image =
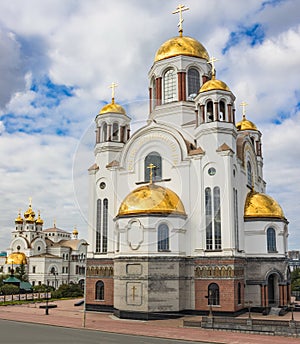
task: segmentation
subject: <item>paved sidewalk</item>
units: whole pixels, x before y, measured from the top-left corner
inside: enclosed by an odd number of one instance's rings
[[[100,331],[156,337],[204,342],[228,344],[280,344],[287,343],[291,344],[296,343],[300,344],[300,338],[283,337],[223,331],[218,331],[206,330],[198,328],[183,328],[183,318],[167,320],[143,321],[118,319],[109,313],[86,312],[86,328]],[[57,308],[49,309],[49,315],[45,315],[45,309],[39,309],[39,303],[26,305],[4,306],[0,306],[0,319],[46,324],[56,326],[76,328],[83,328],[83,306],[77,307],[73,306],[76,300],[65,300],[63,301],[55,301]],[[279,319],[290,320],[291,315],[287,314]],[[300,313],[295,313],[295,320],[300,320]],[[191,319],[199,319],[202,317],[188,317]],[[279,317],[270,316],[269,318],[274,319]],[[262,317],[265,319],[269,317]]]

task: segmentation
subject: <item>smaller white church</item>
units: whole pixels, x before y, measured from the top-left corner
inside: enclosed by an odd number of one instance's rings
[[[82,239],[78,239],[78,231],[76,228],[71,232],[60,229],[54,223],[53,228],[43,229],[43,222],[39,212],[37,218],[30,201],[29,208],[25,211],[22,218],[20,211],[15,221],[15,228],[11,234],[11,242],[7,254],[7,258],[3,257],[0,263],[3,273],[7,274],[24,264],[28,279],[32,286],[45,284],[57,288],[62,284],[77,283],[84,284],[86,249],[87,242]]]

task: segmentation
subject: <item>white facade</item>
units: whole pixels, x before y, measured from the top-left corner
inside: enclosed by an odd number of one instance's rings
[[[217,284],[218,294],[227,283],[222,277],[231,277],[231,306],[220,303],[221,311],[236,312],[243,308],[246,301],[251,300],[258,307],[265,307],[271,304],[286,305],[289,298],[289,271],[287,265],[287,221],[278,203],[266,194],[266,184],[263,178],[263,162],[260,131],[245,117],[236,125],[235,96],[224,82],[216,79],[214,67],[208,60],[206,50],[198,47],[199,42],[181,36],[165,42],[162,58],[159,50],[149,73],[150,113],[145,115],[145,125],[130,136],[124,136],[124,127],[128,131],[130,120],[123,109],[115,108],[114,98],[96,117],[97,138],[94,150],[96,163],[90,168],[89,229],[90,290],[98,281],[110,283],[104,276],[93,274],[97,266],[114,265],[114,297],[99,303],[92,295],[89,300],[91,305],[109,305],[123,312],[143,312],[178,311],[187,309],[207,310],[207,301],[204,297],[212,284]],[[151,304],[152,291],[151,274],[145,273],[145,269],[157,268],[163,275],[163,259],[177,259],[178,275],[172,277],[178,285],[173,306],[157,291],[156,297],[160,300],[160,306]],[[183,205],[184,212],[179,213],[165,209],[165,203],[177,197]],[[265,268],[251,272],[257,261]],[[165,193],[165,198],[160,204],[158,192]],[[165,237],[160,237],[161,226],[165,226]],[[138,272],[131,274],[131,264],[135,265]],[[112,131],[114,122],[114,134],[107,136],[107,128]],[[188,281],[184,286],[178,282],[184,278]],[[137,296],[140,290],[138,305],[133,301]],[[166,42],[170,46],[170,53],[166,52]],[[215,272],[202,275],[202,270]],[[151,263],[148,259],[162,259]],[[188,44],[188,49],[177,48]],[[217,271],[230,271],[222,275]],[[133,299],[128,302],[130,292]],[[154,173],[151,179],[149,169]],[[195,54],[195,46],[200,52]],[[165,278],[160,276],[160,284]],[[200,290],[204,285],[208,290]],[[183,40],[179,46],[177,40]]]
[[[43,220],[39,217],[35,220],[35,214],[30,205],[28,209],[24,214],[24,218],[19,214],[15,221],[16,225],[15,229],[11,234],[11,241],[10,246],[7,252],[7,258],[2,261],[2,267],[3,273],[9,273],[13,267],[14,270],[22,264],[24,264],[29,282],[33,285],[48,284],[56,288],[62,284],[77,283],[84,283],[85,264],[86,256],[86,241],[82,239],[78,239],[78,232],[75,228],[72,233],[66,231],[58,228],[54,223],[54,227],[43,230]]]

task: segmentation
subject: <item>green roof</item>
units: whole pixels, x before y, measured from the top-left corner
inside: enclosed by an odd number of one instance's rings
[[[17,278],[13,276],[11,276],[2,282],[7,283],[12,283],[10,284],[15,283],[20,283],[21,281]]]

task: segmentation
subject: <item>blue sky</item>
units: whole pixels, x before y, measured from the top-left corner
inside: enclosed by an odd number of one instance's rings
[[[82,238],[87,237],[86,202],[87,169],[93,161],[92,147],[94,138],[93,120],[103,104],[110,100],[109,86],[113,80],[119,84],[116,93],[117,102],[127,105],[135,129],[147,119],[148,73],[157,50],[164,41],[177,34],[178,18],[170,13],[178,6],[178,1],[100,0],[79,1],[73,0],[28,0],[24,3],[16,0],[0,1],[0,156],[1,188],[0,249],[6,249],[18,210],[25,211],[28,205],[28,197],[32,197],[34,210],[40,209],[46,227],[51,226],[55,218],[59,227],[70,230],[76,225]],[[264,177],[267,183],[267,192],[278,200],[290,222],[290,249],[300,249],[300,224],[298,196],[300,192],[300,117],[299,113],[300,31],[299,17],[300,3],[296,0],[267,1],[255,0],[190,0],[185,3],[190,9],[184,16],[184,34],[197,38],[210,53],[221,60],[216,64],[217,76],[228,84],[237,98],[236,103],[237,120],[241,118],[240,102],[248,102],[247,117],[255,123],[263,133]]]

